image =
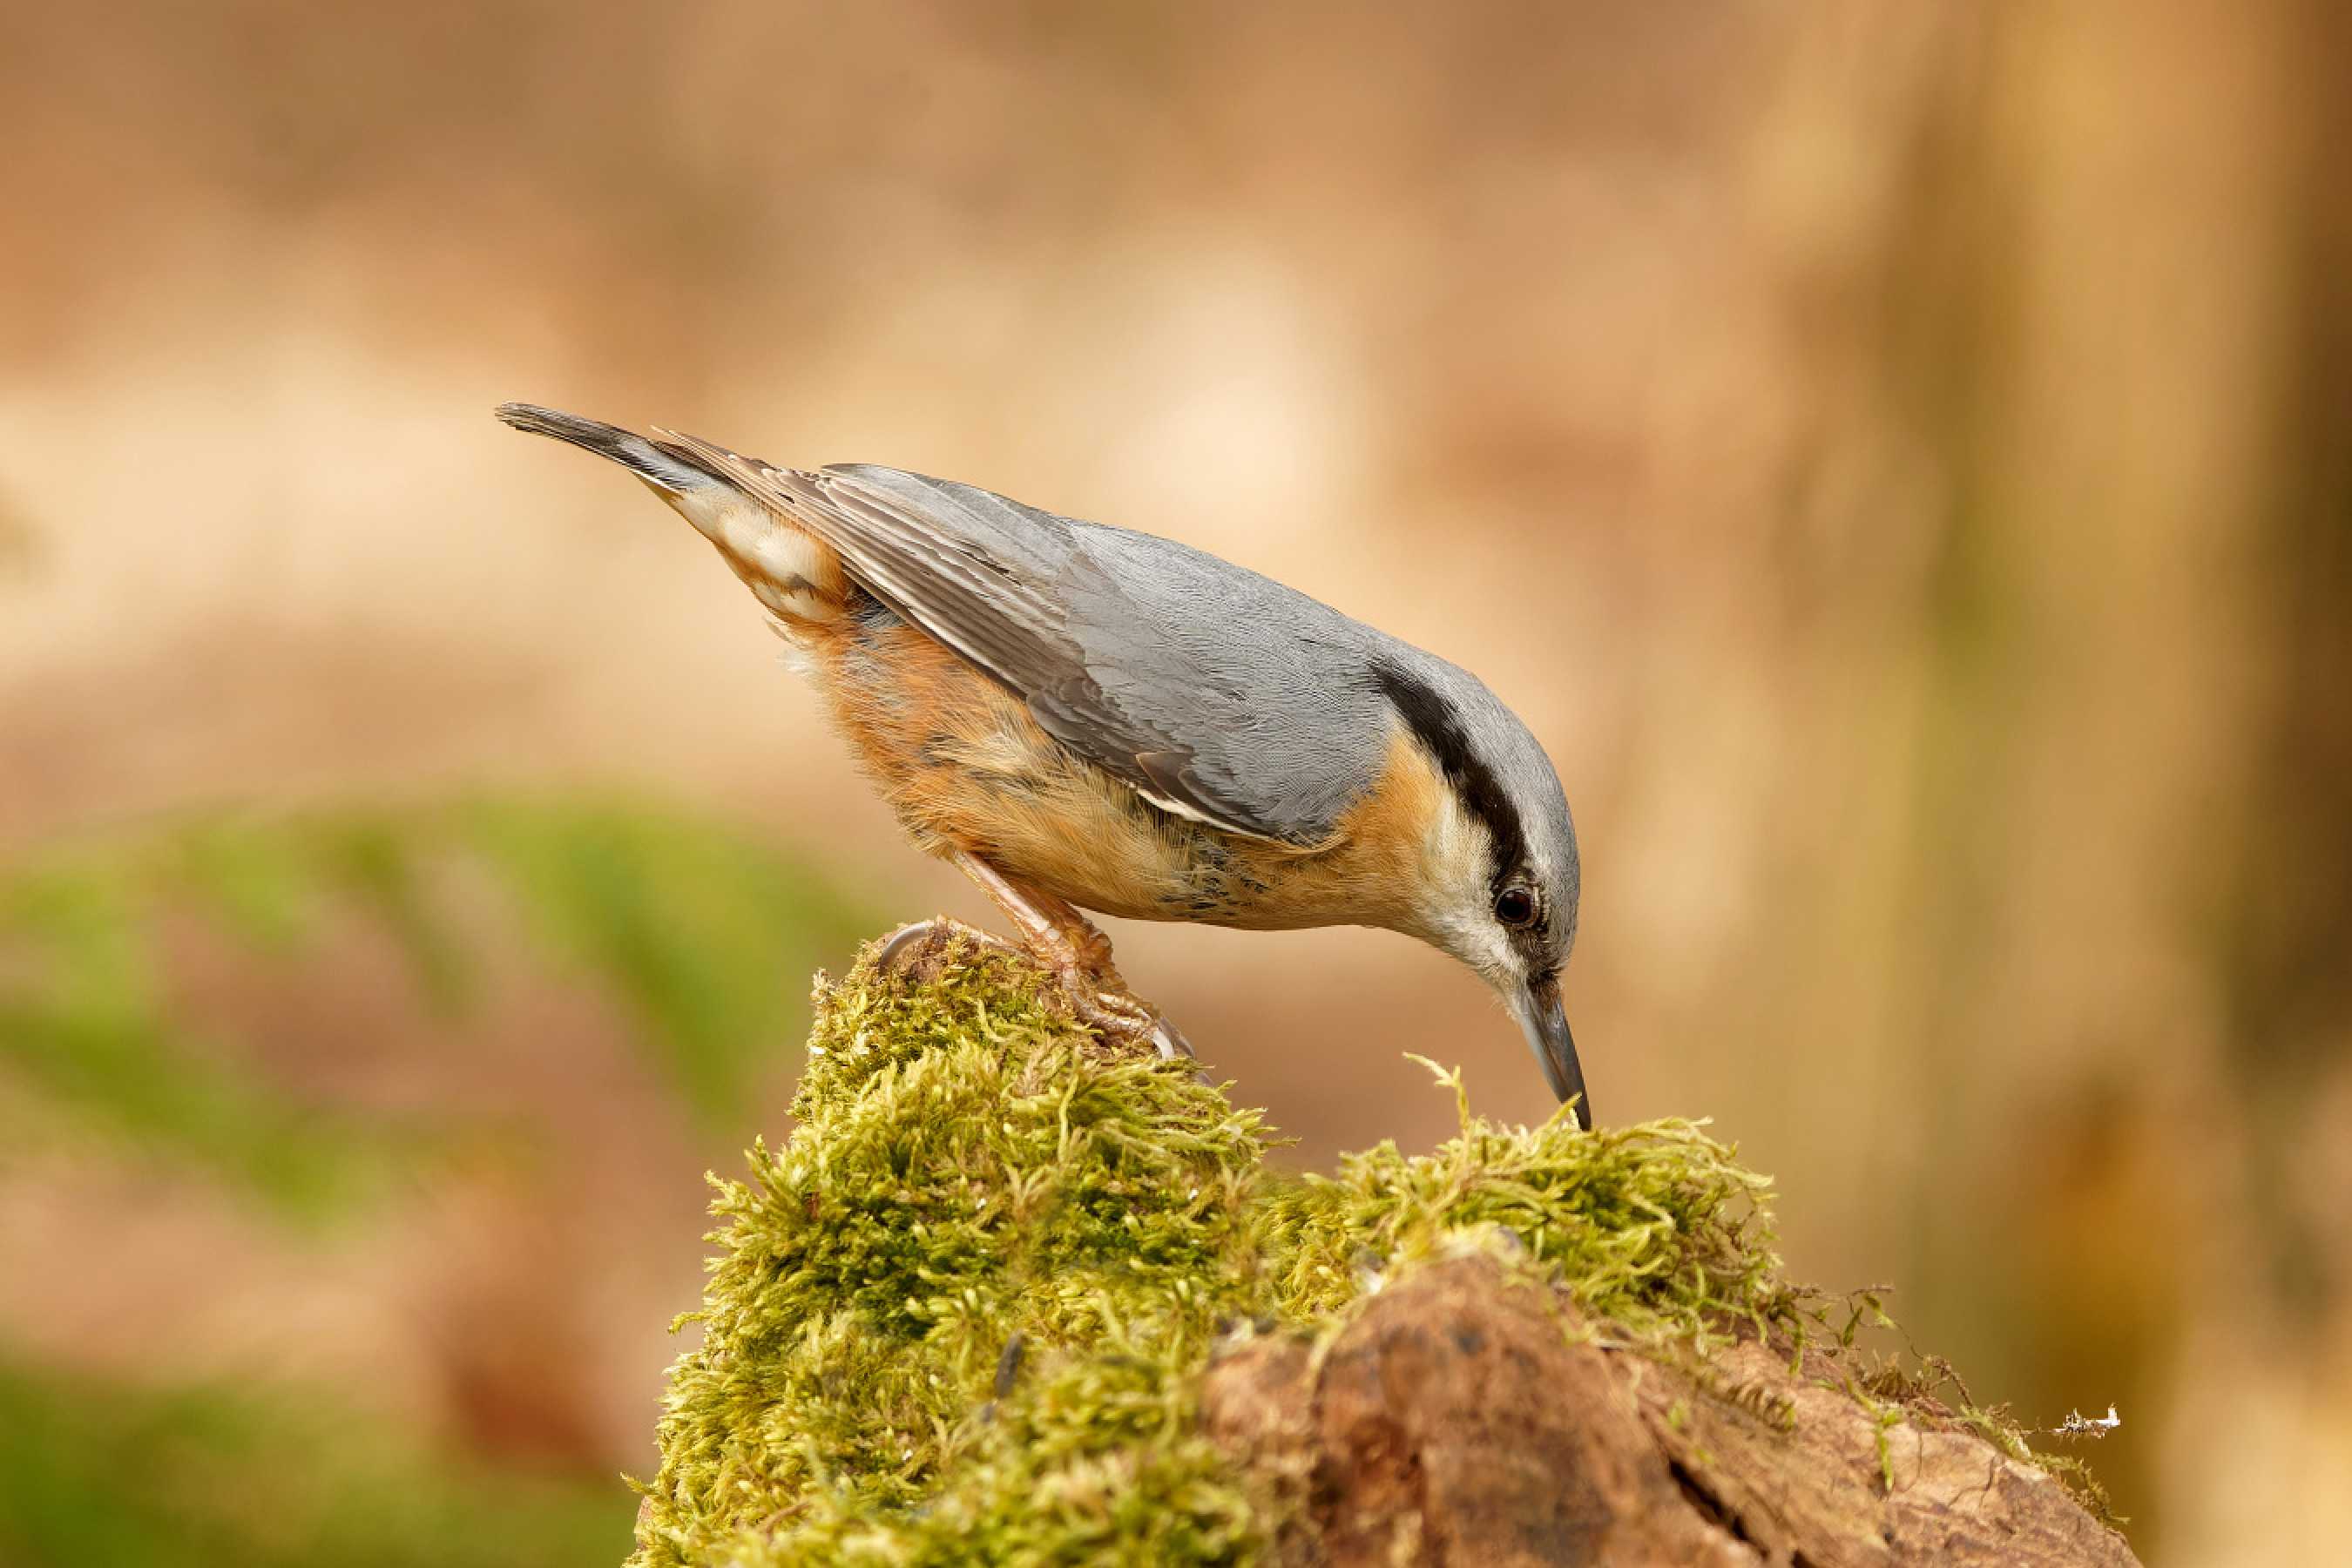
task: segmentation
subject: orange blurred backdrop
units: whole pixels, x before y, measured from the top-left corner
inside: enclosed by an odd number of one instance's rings
[[[903,845],[732,579],[684,527],[614,472],[494,424],[505,398],[679,427],[782,461],[893,463],[1186,541],[1261,570],[1480,671],[1547,743],[1579,818],[1586,889],[1570,1005],[1596,1097],[1612,1119],[1705,1114],[1778,1183],[1790,1272],[1834,1287],[1885,1281],[1905,1330],[2036,1426],[2118,1405],[2121,1431],[2086,1448],[2152,1562],[2318,1562],[2352,1524],[2352,187],[2342,177],[2352,23],[2322,0],[1943,5],[1858,1],[1183,6],[430,1],[396,7],[130,0],[95,13],[12,5],[0,79],[0,855],[27,858],[190,807],[269,811],[492,789],[620,791],[684,803],[811,856],[878,921],[986,907]],[[289,1081],[542,1122],[549,1163],[528,1177],[441,1176],[328,1239],[288,1232],[222,1192],[75,1144],[0,1161],[0,1342],[20,1361],[131,1381],[249,1374],[320,1379],[461,1463],[600,1477],[646,1467],[669,1317],[697,1296],[703,1171],[784,1126],[788,1076],[715,1129],[668,1108],[604,1016],[554,980],[502,999],[463,1051],[341,950],[289,990],[187,970]],[[1513,1027],[1470,977],[1402,939],[1351,930],[1271,937],[1119,925],[1123,967],[1317,1163],[1385,1136],[1426,1148],[1453,1117],[1405,1050],[1464,1063],[1479,1110],[1532,1119],[1549,1098]]]

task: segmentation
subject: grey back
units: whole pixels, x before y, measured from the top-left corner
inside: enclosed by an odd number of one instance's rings
[[[876,466],[828,468],[904,521],[917,521],[1003,584],[968,610],[1018,619],[1024,635],[1008,643],[998,627],[982,666],[1023,697],[1043,728],[1073,749],[1167,804],[1234,831],[1302,846],[1319,842],[1370,785],[1385,760],[1392,717],[1370,669],[1375,654],[1441,662],[1267,577],[1173,541],[1047,512],[974,487]]]

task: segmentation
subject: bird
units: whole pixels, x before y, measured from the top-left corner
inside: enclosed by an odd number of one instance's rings
[[[509,402],[495,411],[506,425],[593,452],[626,468],[713,544],[825,700],[835,725],[917,847],[960,868],[1003,910],[1021,944],[1054,974],[1079,1018],[1100,1033],[1152,1040],[1163,1057],[1193,1055],[1181,1032],[1119,977],[1108,941],[1085,913],[1259,931],[1352,925],[1392,930],[1444,951],[1482,977],[1515,1016],[1553,1092],[1587,1131],[1592,1113],[1563,1000],[1562,973],[1576,935],[1581,872],[1574,825],[1555,766],[1526,725],[1471,672],[1258,574],[1174,540],[1055,514],[973,486],[872,464],[782,468],[658,426],[647,435],[547,407]],[[925,921],[889,937],[884,955],[940,924]]]

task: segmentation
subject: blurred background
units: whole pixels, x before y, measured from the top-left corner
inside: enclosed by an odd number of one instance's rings
[[[623,1554],[677,1312],[698,1292],[704,1173],[783,1132],[809,976],[898,919],[987,907],[901,843],[721,563],[622,474],[493,423],[508,397],[683,427],[782,461],[881,460],[1185,540],[1262,570],[1479,669],[1559,762],[1586,850],[1570,1013],[1608,1116],[1706,1115],[1779,1184],[1791,1273],[1837,1288],[1885,1282],[1906,1330],[2035,1426],[2119,1406],[2121,1431],[2085,1449],[2154,1563],[2324,1561],[2352,1521],[2352,13],[2326,0],[1910,4],[1867,0],[1321,5],[455,4],[12,4],[0,65],[0,1563],[603,1563]],[[1407,1049],[1465,1064],[1478,1109],[1518,1120],[1550,1109],[1517,1033],[1470,977],[1403,939],[1354,931],[1261,937],[1127,925],[1122,963],[1316,1164],[1386,1136],[1425,1149],[1453,1117]]]

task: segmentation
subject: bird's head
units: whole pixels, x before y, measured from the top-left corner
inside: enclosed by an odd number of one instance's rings
[[[1412,908],[1401,923],[1412,933],[1452,954],[1486,978],[1517,1019],[1552,1089],[1562,1100],[1577,1098],[1579,1120],[1589,1130],[1593,1121],[1562,999],[1561,974],[1577,931],[1580,867],[1574,827],[1557,774],[1546,754],[1524,724],[1473,676],[1432,659],[1425,668],[1382,661],[1374,675],[1433,776],[1433,800],[1427,815]]]

